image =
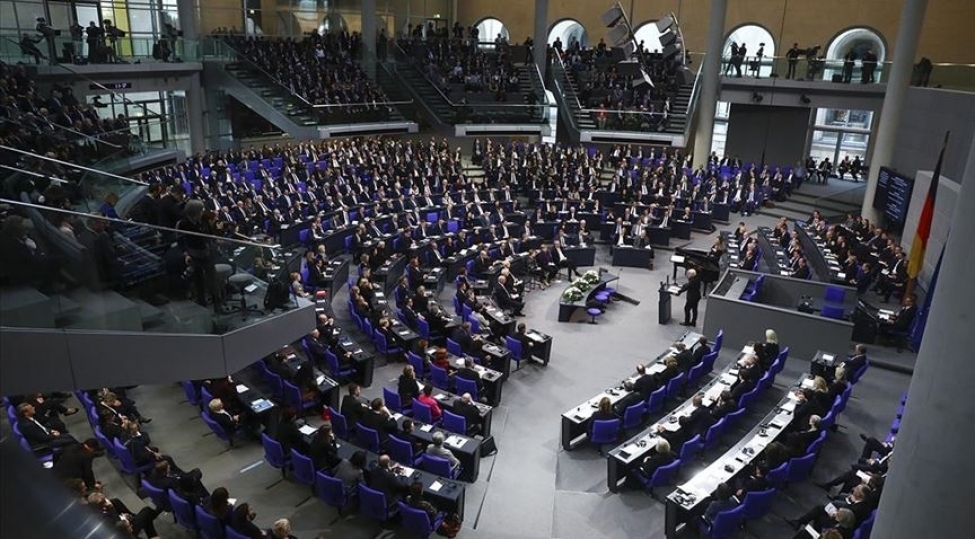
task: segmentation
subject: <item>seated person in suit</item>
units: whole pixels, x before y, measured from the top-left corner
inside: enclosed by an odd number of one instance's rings
[[[677,351],[676,357],[679,372],[683,372],[687,373],[693,365],[693,354],[686,346],[683,342],[677,342],[674,346]]]
[[[151,440],[149,436],[141,431],[141,427],[139,423],[134,421],[129,421],[124,427],[127,433],[128,439],[125,445],[129,450],[136,465],[141,467],[163,461],[168,462],[171,467],[181,473],[183,472],[176,465],[174,461],[170,456],[162,454],[159,449],[151,444]]]
[[[707,430],[713,423],[714,419],[710,413],[710,409],[703,405],[704,394],[697,393],[692,399],[692,403],[695,408],[689,415],[689,427],[692,435],[697,434],[705,434]]]
[[[475,382],[477,384],[478,396],[484,396],[484,385],[479,372],[474,369],[474,362],[473,358],[469,356],[464,356],[464,366],[454,373],[455,377]]]
[[[535,341],[527,336],[527,327],[525,323],[521,322],[517,324],[515,332],[510,336],[516,340],[522,345],[522,358],[526,360],[531,358],[534,353]]]
[[[867,518],[872,510],[868,497],[869,491],[867,485],[861,484],[856,486],[850,494],[830,501],[832,513],[828,513],[827,509],[828,505],[817,505],[798,518],[786,521],[797,529],[804,528],[806,524],[811,524],[816,531],[823,531],[838,525],[839,528],[852,532],[860,522]],[[853,538],[851,534],[843,538]]]
[[[737,402],[732,396],[732,393],[726,389],[721,392],[717,401],[711,407],[710,413],[714,421],[719,420],[728,414],[732,413],[738,409]]]
[[[427,513],[432,524],[439,511],[431,504],[423,499],[423,483],[415,481],[409,486],[409,494],[406,499],[406,504],[411,507],[421,510]]]
[[[889,323],[885,321],[881,321],[880,326],[880,332],[885,335],[896,333],[903,333],[908,331],[917,315],[916,298],[912,293],[904,298],[903,306],[900,309],[891,319]]]
[[[658,468],[671,464],[678,457],[672,452],[670,443],[665,439],[659,438],[656,443],[653,452],[648,456],[644,460],[640,465],[643,474],[650,478]]]
[[[229,500],[230,499],[229,492],[226,487],[217,487],[210,495],[207,499],[205,499],[202,505],[206,511],[219,520],[221,524],[225,526],[230,524],[233,508]]]
[[[618,419],[618,417],[613,410],[611,401],[608,397],[604,396],[599,402],[596,410],[591,417],[591,421],[604,420],[609,420]]]
[[[411,365],[406,365],[403,369],[402,373],[398,379],[397,387],[397,391],[400,397],[401,403],[405,406],[411,404],[413,399],[418,396],[419,390],[414,367]]]
[[[867,354],[867,347],[863,344],[857,344],[854,348],[854,353],[837,368],[842,367],[845,373],[849,375],[853,375],[868,363]]]
[[[341,459],[332,472],[333,477],[342,481],[346,490],[350,490],[356,487],[363,477],[363,471],[367,461],[365,452],[361,450],[356,450],[349,459]]]
[[[629,393],[614,404],[612,408],[615,416],[622,418],[625,416],[626,409],[645,400],[640,393],[636,390],[634,381],[626,380],[623,383],[623,389]]]
[[[498,301],[500,307],[504,310],[510,310],[516,316],[524,316],[523,310],[525,305],[520,296],[509,291],[507,287],[507,277],[503,275],[498,277],[498,283],[495,289],[495,295]]]
[[[369,409],[365,411],[359,421],[362,425],[368,427],[377,431],[381,440],[384,440],[390,432],[395,432],[397,428],[397,424],[390,411],[384,404],[383,399],[378,397],[371,400]]]
[[[809,445],[819,436],[820,432],[821,417],[817,415],[811,415],[808,420],[808,425],[806,429],[786,435],[785,443],[794,457],[800,457],[806,454]]]
[[[440,347],[435,350],[430,358],[430,363],[439,368],[446,370],[449,374],[453,369],[449,361],[449,354],[446,348]]]
[[[36,419],[34,405],[24,402],[17,406],[18,418],[18,427],[24,437],[33,449],[44,451],[54,450],[68,445],[77,444],[76,440],[68,434],[49,428]]]
[[[388,454],[381,454],[378,458],[376,467],[368,472],[367,479],[367,485],[372,488],[385,494],[387,500],[387,504],[394,504],[406,494],[407,488],[401,478],[394,470],[394,464]],[[396,469],[400,466],[396,464]]]
[[[680,449],[686,441],[692,437],[692,419],[688,414],[677,418],[678,429],[672,432],[667,430],[663,424],[666,419],[662,419],[656,430],[659,436],[667,440],[670,444],[671,448],[675,448]]]
[[[297,372],[289,365],[287,356],[284,352],[280,351],[273,354],[271,358],[267,363],[269,371],[279,376],[284,380],[293,381]]]
[[[352,427],[359,421],[366,409],[366,402],[361,396],[361,387],[355,383],[348,384],[348,393],[343,399],[341,406],[341,413],[345,418],[348,426]]]
[[[171,489],[184,499],[195,505],[199,505],[209,496],[209,492],[202,482],[202,473],[198,468],[187,472],[173,470],[169,463],[165,461],[158,461],[148,476],[147,481],[158,489]]]
[[[339,462],[337,442],[330,423],[326,423],[317,430],[309,446],[309,457],[312,461],[316,470],[332,470]]]
[[[756,492],[765,490],[771,487],[767,479],[768,470],[762,463],[752,468],[752,473],[741,479],[735,494],[741,501],[750,492]]]
[[[648,398],[649,396],[657,387],[654,375],[647,374],[645,365],[641,363],[636,366],[637,375],[635,380],[632,382],[633,390],[644,400]]]
[[[228,436],[233,437],[241,426],[239,415],[233,415],[224,408],[223,401],[219,398],[213,398],[208,405],[209,414],[211,418],[226,432]]]
[[[492,262],[488,254],[487,250],[481,250],[477,258],[475,258],[471,273],[476,277],[483,277],[491,266]]]
[[[473,401],[471,394],[465,392],[459,400],[455,401],[452,412],[465,418],[467,430],[468,433],[481,433],[483,429],[482,419],[480,411]]]
[[[765,330],[765,342],[754,346],[755,354],[763,370],[767,370],[776,359],[780,349],[776,332],[772,329]]]
[[[83,489],[92,490],[98,489],[101,484],[95,480],[92,465],[94,458],[106,455],[98,441],[94,438],[89,438],[82,443],[63,447],[62,452],[54,462],[53,470],[55,477],[62,481],[73,479],[79,479],[84,482]]]
[[[693,357],[692,361],[692,365],[697,365],[703,361],[703,357],[711,352],[707,337],[702,335],[695,344],[691,348]]]
[[[430,408],[433,421],[436,422],[442,417],[442,411],[437,400],[432,397],[433,388],[430,384],[426,384],[423,388],[421,394],[417,399],[422,404],[426,405]]]
[[[404,418],[398,431],[394,435],[402,440],[410,443],[412,447],[414,455],[420,454],[426,448],[426,442],[420,439],[415,436],[415,422],[410,418]]]
[[[426,449],[426,454],[445,459],[449,462],[452,470],[456,469],[460,466],[460,462],[450,449],[444,447],[444,443],[445,437],[443,431],[435,431],[432,436],[432,442]]]
[[[250,538],[262,538],[266,537],[266,532],[260,529],[253,521],[256,516],[256,511],[253,510],[249,503],[244,502],[234,508],[231,517],[231,526],[236,532],[245,537]]]
[[[309,446],[305,443],[296,420],[296,414],[295,410],[289,407],[277,407],[271,411],[268,420],[265,430],[266,435],[280,444],[285,455],[290,455],[290,450],[293,448],[303,453],[307,454]]]
[[[726,483],[720,483],[716,490],[713,499],[707,507],[704,514],[704,519],[711,524],[719,513],[730,510],[736,507],[737,503],[732,499],[733,491],[731,487]]]
[[[667,355],[663,360],[665,367],[664,371],[659,372],[655,376],[655,386],[654,391],[666,385],[671,379],[679,374],[678,362],[675,356],[671,355]]]

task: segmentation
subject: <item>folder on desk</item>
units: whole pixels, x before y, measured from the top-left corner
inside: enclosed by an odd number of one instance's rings
[[[436,492],[440,490],[443,486],[439,481],[435,481],[430,485],[430,490]]]
[[[307,436],[314,434],[317,430],[312,426],[308,425],[304,425],[300,427],[299,428],[299,432]]]
[[[420,428],[420,431],[426,432],[430,432],[433,428],[434,426],[430,424],[426,424]]]
[[[248,391],[249,389],[246,385],[242,384],[238,384],[236,387],[236,391],[239,393],[243,393]]]

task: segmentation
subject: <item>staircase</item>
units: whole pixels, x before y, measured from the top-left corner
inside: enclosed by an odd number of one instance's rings
[[[456,110],[445,98],[426,78],[415,66],[407,62],[399,62],[397,73],[416,95],[416,99],[423,103],[428,111],[435,116],[436,121],[442,124],[451,125],[456,123]]]
[[[278,128],[298,139],[317,139],[321,138],[316,122],[309,110],[298,107],[294,104],[287,90],[261,77],[256,76],[252,70],[244,68],[241,63],[229,62],[208,62],[204,62],[204,74],[208,85],[217,85],[233,98],[259,114]]]
[[[678,89],[677,95],[671,101],[671,113],[669,117],[669,124],[665,131],[671,133],[684,133],[687,126],[687,118],[684,112],[688,110],[688,105],[692,96],[693,88],[693,84],[683,85]]]
[[[776,202],[774,208],[760,208],[756,213],[777,217],[785,217],[791,220],[808,220],[814,210],[819,210],[829,222],[835,222],[845,217],[847,213],[857,214],[861,212],[863,193],[866,188],[865,183],[838,193],[844,199],[839,201],[839,196],[823,193],[826,188],[822,185],[805,183],[799,190],[793,192],[792,196],[784,202]],[[835,178],[830,182],[837,182]]]

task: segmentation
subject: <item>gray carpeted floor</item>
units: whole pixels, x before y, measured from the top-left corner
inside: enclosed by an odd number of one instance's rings
[[[557,322],[558,297],[565,283],[528,294],[527,324],[555,337],[551,365],[526,364],[507,381],[502,405],[496,410],[493,428],[499,448],[498,454],[483,460],[480,479],[468,488],[463,537],[664,537],[664,505],[641,492],[609,493],[606,486],[606,460],[587,444],[569,453],[559,447],[560,414],[630,374],[636,363],[656,355],[686,330],[674,321],[666,326],[656,324],[656,287],[671,269],[668,252],[659,251],[656,258],[656,270],[622,269],[618,289],[641,302],[638,306],[616,301],[596,325]],[[155,419],[146,429],[155,443],[185,468],[200,467],[208,487],[227,486],[232,496],[251,503],[257,510],[256,522],[265,528],[280,516],[290,518],[296,537],[375,537],[384,533],[379,525],[356,517],[340,518],[335,511],[310,496],[309,488],[281,478],[280,472],[263,463],[261,446],[249,441],[231,450],[211,435],[177,385],[142,386],[131,392],[145,413]],[[908,375],[872,368],[856,387],[849,405],[839,421],[844,427],[828,439],[811,480],[819,482],[845,469],[860,451],[859,432],[884,436],[909,379]],[[808,482],[790,487],[775,503],[772,514],[748,527],[745,537],[785,537],[793,534],[780,516],[795,517],[811,505],[825,502],[825,492]],[[786,384],[808,369],[808,359],[792,357],[775,385],[742,423],[738,436],[754,426],[784,394]],[[119,496],[135,509],[141,504],[108,463],[99,459],[95,472],[114,496]],[[378,368],[374,385],[363,393],[369,397],[381,395],[381,385],[399,374],[401,363]],[[156,520],[163,537],[189,537],[189,533],[173,525],[169,514]],[[726,343],[716,367],[731,361],[743,343]],[[72,431],[83,437],[89,432],[82,415],[71,416]],[[693,247],[709,248],[714,236],[695,234]],[[339,317],[346,320],[344,293],[333,301]],[[745,218],[751,227],[774,221],[761,215]],[[609,267],[606,247],[598,249],[597,265]],[[720,453],[723,448],[694,464],[700,468]],[[755,339],[761,338],[764,328],[755,328]],[[707,301],[703,301],[701,317],[706,317]],[[674,306],[676,316],[682,307],[680,299]]]

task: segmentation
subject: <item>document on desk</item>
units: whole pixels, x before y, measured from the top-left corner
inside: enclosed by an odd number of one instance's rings
[[[434,481],[431,485],[429,489],[432,491],[437,492],[443,487],[442,483],[438,481]]]
[[[814,384],[815,384],[813,379],[809,378],[803,380],[801,384],[801,388],[806,389],[813,389],[815,388]]]
[[[791,413],[795,410],[797,402],[792,398],[781,405],[780,408]]]
[[[727,373],[722,375],[720,381],[723,385],[727,386],[731,386],[738,379],[734,376],[729,373]],[[725,390],[722,387],[721,390]]]
[[[661,424],[666,431],[671,432],[675,432],[679,430],[680,426],[679,422],[670,422],[668,421],[667,423]]]
[[[755,354],[755,352],[754,347],[750,345],[747,345],[742,348],[742,353],[750,355]]]
[[[242,384],[238,384],[237,386],[236,384],[236,390],[238,393],[243,393],[248,391],[249,389],[246,385]]]
[[[402,418],[403,418],[403,415],[399,413],[392,413],[392,418],[398,421]]]
[[[440,393],[436,395],[435,399],[438,401],[446,399],[447,396],[445,394],[441,393]]]
[[[407,477],[409,477],[413,475],[415,471],[414,469],[409,467],[403,466],[401,464],[400,469],[400,475]]]
[[[856,470],[856,475],[864,482],[869,482],[871,478],[870,474],[866,473],[865,471],[859,470],[857,472]]]
[[[835,356],[832,354],[823,353],[825,354],[822,354],[822,360],[826,362],[831,362],[834,360]]]
[[[299,428],[299,432],[303,434],[304,435],[309,436],[313,434],[318,430],[312,426],[308,425],[304,425],[300,427]]]
[[[319,374],[316,378],[316,384],[320,386],[325,380],[325,375],[323,374]]]
[[[420,428],[421,431],[426,432],[430,432],[433,428],[434,426],[430,424],[426,424]]]
[[[703,398],[705,402],[714,402],[719,398],[721,393],[726,389],[720,385],[713,385],[705,394]]]
[[[646,372],[651,375],[663,372],[667,368],[664,364],[657,362],[647,367]]]
[[[462,437],[455,435],[451,435],[445,439],[445,444],[456,448],[460,448],[466,443],[466,439]]]
[[[807,524],[804,529],[810,536],[813,540],[820,538],[820,536],[819,532],[814,529],[811,524]]]

